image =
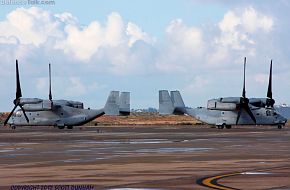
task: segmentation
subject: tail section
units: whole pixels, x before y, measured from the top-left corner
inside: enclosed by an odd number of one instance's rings
[[[181,95],[179,91],[171,91],[171,98],[173,103],[174,109],[174,114],[181,115],[183,115],[185,112],[185,105]]]
[[[171,91],[169,96],[169,92],[166,90],[160,90],[159,93],[159,113],[163,115],[169,114],[173,114],[180,115],[185,113],[185,105],[179,91]]]
[[[109,96],[108,97],[107,102],[106,102],[104,110],[105,110],[105,114],[108,115],[119,115],[119,101],[120,103],[119,96],[119,91],[111,91]]]
[[[119,113],[121,115],[130,115],[130,92],[121,92],[120,97]]]
[[[163,115],[172,114],[173,114],[174,110],[174,106],[171,98],[168,91],[166,90],[160,90],[159,93],[159,113]]]
[[[107,115],[130,115],[130,92],[121,92],[121,94],[120,95],[119,91],[111,91],[104,108],[106,116]]]

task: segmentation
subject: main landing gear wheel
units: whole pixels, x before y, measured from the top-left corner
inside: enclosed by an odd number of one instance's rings
[[[231,125],[226,125],[227,130],[228,129],[231,129]]]
[[[67,129],[73,129],[73,126],[67,126]]]
[[[282,125],[280,124],[276,127],[278,127],[278,129],[282,129]]]
[[[64,126],[58,126],[59,129],[64,129],[66,127]]]
[[[221,125],[217,125],[218,130],[219,129],[223,129],[226,128],[227,129],[231,129],[231,125],[227,125],[224,123]]]

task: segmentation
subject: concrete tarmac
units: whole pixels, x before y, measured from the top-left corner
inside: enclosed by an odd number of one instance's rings
[[[227,189],[290,189],[290,129],[287,125],[284,129],[280,130],[272,126],[235,126],[231,129],[218,129],[207,126],[194,126],[190,125],[176,126],[96,126],[76,127],[72,130],[61,130],[51,127],[25,127],[14,130],[7,127],[1,127],[0,132],[0,189],[12,189],[13,185],[50,185],[54,187],[58,185],[90,185],[97,189]]]

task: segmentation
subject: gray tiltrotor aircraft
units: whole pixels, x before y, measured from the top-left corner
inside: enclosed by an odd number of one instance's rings
[[[215,125],[220,129],[227,128],[231,128],[231,125],[277,125],[280,130],[284,126],[287,121],[287,119],[282,116],[274,110],[274,105],[275,101],[272,97],[272,60],[270,67],[269,83],[268,87],[267,98],[247,98],[245,88],[245,73],[246,59],[245,57],[244,66],[244,79],[242,97],[227,97],[215,99],[208,100],[207,108],[202,107],[194,108],[189,108],[185,107],[184,103],[179,91],[173,91],[169,94],[168,90],[159,90],[159,114],[187,114],[203,122],[208,124]]]
[[[45,100],[37,98],[22,98],[18,66],[18,62],[16,59],[16,98],[14,101],[14,107],[5,121],[4,125],[8,124],[14,128],[17,126],[54,126],[64,130],[66,125],[68,129],[72,129],[74,125],[75,126],[82,125],[92,120],[105,114],[110,115],[130,115],[130,92],[121,92],[121,95],[119,97],[119,91],[112,91],[109,96],[106,103],[104,108],[96,110],[94,109],[84,109],[83,103],[81,102],[65,100],[53,100],[51,90],[51,74],[50,63],[49,66],[49,99]],[[19,105],[20,109],[14,112]]]

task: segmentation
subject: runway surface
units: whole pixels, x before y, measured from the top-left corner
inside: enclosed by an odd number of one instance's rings
[[[0,127],[0,189],[10,189],[12,185],[92,185],[97,189],[214,189],[268,189],[275,190],[290,189],[290,132],[289,127],[279,130],[271,126],[240,126],[229,129],[220,130],[206,126],[183,126],[117,126],[77,127],[72,130],[61,130],[50,127],[27,127],[14,129]]]

